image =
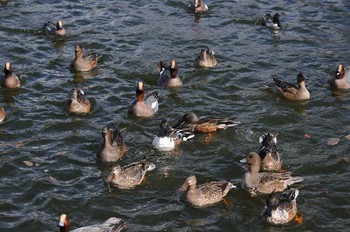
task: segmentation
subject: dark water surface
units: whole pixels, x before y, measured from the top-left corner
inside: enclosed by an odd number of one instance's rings
[[[4,106],[8,114],[7,120],[0,125],[0,231],[58,231],[57,225],[59,214],[66,213],[71,217],[72,229],[82,226],[102,222],[112,216],[122,217],[128,222],[127,231],[345,231],[350,229],[350,190],[349,141],[342,141],[333,147],[326,144],[329,137],[341,137],[350,133],[350,94],[331,92],[326,80],[334,74],[338,64],[349,65],[350,1],[208,1],[209,12],[198,17],[187,11],[188,1],[80,1],[22,0],[0,5],[0,67],[8,60],[23,83],[19,90],[0,90],[0,105]],[[265,132],[279,133],[278,143],[286,168],[306,178],[299,187],[298,214],[304,217],[303,224],[293,222],[284,226],[273,226],[266,223],[260,217],[265,201],[264,195],[253,199],[239,187],[228,194],[226,201],[204,209],[191,208],[181,201],[177,190],[189,174],[196,174],[200,183],[213,180],[232,179],[237,185],[244,172],[238,161],[249,151],[258,151],[258,138]],[[119,163],[123,165],[140,159],[145,155],[157,165],[143,184],[132,190],[116,190],[105,185],[104,180],[112,167],[96,163],[95,155],[102,138],[100,132],[102,127],[112,122],[126,128],[125,137],[128,152]],[[199,115],[235,116],[242,123],[239,127],[214,134],[209,138],[205,135],[198,135],[171,154],[163,155],[153,148],[151,142],[158,130],[161,117],[175,122],[186,111],[194,111]],[[135,83],[144,79],[147,90],[156,88],[158,74],[156,62],[176,59],[185,85],[177,90],[161,89],[159,113],[153,119],[135,119],[127,116],[127,107],[134,97]],[[264,88],[264,84],[271,82],[270,74],[275,74],[288,81],[295,82],[298,71],[302,71],[310,78],[307,83],[312,98],[306,102],[293,102],[280,98]],[[103,54],[103,60],[97,69],[85,74],[71,72],[69,67],[74,55],[74,46],[78,42],[87,50]],[[93,105],[92,113],[84,116],[73,116],[62,110],[73,87],[82,87]],[[216,52],[219,65],[214,69],[194,69],[193,62],[200,50],[208,46]],[[284,29],[275,35],[267,28],[256,25],[256,21],[267,12],[279,12]],[[48,20],[62,20],[68,34],[64,39],[46,37],[41,26]],[[35,166],[28,166],[23,161],[30,161]]]

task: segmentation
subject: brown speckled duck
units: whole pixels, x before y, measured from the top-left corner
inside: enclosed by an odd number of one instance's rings
[[[118,161],[121,157],[123,157],[127,149],[126,148],[122,134],[120,130],[118,130],[115,124],[110,124],[102,128],[102,136],[104,140],[103,144],[102,144],[98,153],[97,154],[97,158],[99,161],[106,162],[114,162]]]
[[[220,201],[226,196],[229,190],[236,187],[231,183],[227,181],[215,181],[198,185],[197,184],[197,180],[195,175],[190,175],[186,180],[180,189],[180,191],[185,191],[185,198],[188,203],[193,206],[198,207],[203,207],[211,205]]]
[[[273,224],[285,224],[293,220],[297,213],[297,207],[296,200],[299,193],[298,189],[289,188],[282,193],[278,193],[274,192],[270,194],[266,201],[266,204],[263,212],[263,216],[266,221]]]
[[[200,0],[194,0],[193,2],[188,5],[190,6],[188,6],[191,11],[198,12],[204,12],[208,10],[208,6]]]
[[[345,67],[341,64],[339,64],[337,69],[333,78],[329,79],[328,82],[332,88],[339,89],[350,89],[350,67],[343,68]]]
[[[98,61],[100,60],[102,56],[96,53],[91,53],[87,55],[83,55],[83,51],[82,47],[78,44],[75,47],[75,58],[72,63],[72,66],[75,70],[80,71],[89,71],[93,69],[97,66]]]
[[[89,113],[91,109],[91,105],[89,100],[86,98],[84,93],[82,89],[76,88],[74,88],[71,92],[71,96],[67,103],[67,110],[72,113],[77,114],[82,114]]]
[[[45,24],[45,31],[47,35],[55,35],[62,36],[66,35],[66,32],[64,27],[63,26],[62,21],[58,21],[55,25],[53,22],[50,21]]]
[[[195,66],[206,68],[212,68],[216,66],[217,65],[217,61],[214,55],[215,54],[214,51],[208,48],[206,49],[201,50],[200,54],[195,60]]]
[[[248,171],[244,175],[242,179],[241,184],[242,188],[246,189],[251,195],[251,196],[255,196],[259,194],[269,194],[273,192],[273,191],[280,192],[284,190],[289,186],[296,183],[303,181],[303,177],[294,177],[291,172],[276,173],[272,172],[259,172],[261,165],[261,159],[259,155],[255,152],[251,152],[245,158],[240,161],[248,165]]]
[[[148,170],[149,171],[153,170],[157,167],[152,163],[148,162],[144,159],[140,161],[132,163],[122,167],[119,165],[114,166],[111,172],[106,179],[106,182],[121,189],[129,189],[133,188],[137,185],[141,184],[141,183],[145,178],[145,176]]]
[[[259,138],[259,141],[261,145],[259,149],[259,155],[262,161],[261,164],[261,170],[264,171],[277,171],[281,170],[282,166],[282,161],[276,145],[277,143],[277,136],[278,134],[275,135],[268,133],[263,135]]]
[[[62,214],[59,219],[59,223],[58,224],[60,232],[108,232],[106,231],[114,232],[118,232],[125,228],[126,224],[125,220],[124,220],[120,218],[112,217],[105,221],[104,223],[100,224],[92,225],[78,228],[71,231],[70,230],[70,222],[68,217],[66,214]]]
[[[0,81],[1,83],[1,87],[6,88],[11,88],[9,89],[16,88],[20,87],[20,81],[18,77],[13,73],[13,69],[11,64],[10,62],[6,62],[4,70],[5,77]]]
[[[179,78],[178,73],[178,66],[176,61],[174,59],[171,64],[172,65],[167,66],[162,62],[160,62],[160,71],[159,75],[158,82],[157,81],[158,86],[167,87],[178,87],[182,85],[183,85],[182,80]]]
[[[6,117],[6,113],[4,108],[2,107],[0,107],[0,122],[3,122],[4,121]]]

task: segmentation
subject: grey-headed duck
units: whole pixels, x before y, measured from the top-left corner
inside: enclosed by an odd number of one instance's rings
[[[124,141],[122,133],[120,130],[118,130],[115,124],[110,124],[102,128],[102,136],[104,140],[97,154],[97,158],[99,161],[106,162],[114,162],[118,161],[121,157],[123,157],[125,153],[127,150]]]
[[[158,81],[158,86],[167,87],[178,87],[182,85],[183,85],[182,80],[179,78],[178,73],[178,66],[176,61],[174,59],[169,66],[164,65],[164,63],[162,62],[160,62],[160,69]]]
[[[337,69],[333,78],[329,79],[328,82],[330,85],[332,87],[336,89],[350,89],[350,66],[345,68],[344,67],[342,64],[339,64]]]
[[[310,94],[307,88],[306,87],[305,83],[307,79],[304,74],[300,72],[297,76],[297,81],[298,85],[295,85],[285,81],[281,80],[274,76],[272,76],[274,83],[270,86],[272,90],[276,93],[285,97],[291,100],[306,100],[310,99]]]
[[[145,158],[143,160],[136,162],[132,163],[122,167],[119,165],[117,165],[113,167],[111,172],[106,179],[106,182],[121,189],[131,189],[140,184],[145,178],[147,172],[155,169],[156,167],[153,163],[147,162]]]
[[[198,133],[207,133],[214,132],[218,130],[224,129],[238,125],[241,122],[235,121],[233,121],[232,118],[207,117],[203,116],[199,118],[197,116],[194,112],[190,112],[183,115],[183,116],[174,127],[174,128],[181,129],[186,129],[186,128],[190,129],[190,131]]]
[[[265,26],[275,30],[277,30],[281,29],[280,19],[280,15],[277,13],[273,15],[275,16],[270,16],[272,15],[268,13],[264,15],[262,23],[262,26]]]
[[[158,100],[160,93],[159,91],[153,91],[146,94],[145,93],[144,84],[141,80],[137,83],[136,90],[136,99],[133,100],[130,105],[128,110],[128,114],[131,115],[139,117],[150,117],[154,115],[158,110],[159,107]]]
[[[259,172],[261,165],[261,159],[259,155],[255,152],[250,152],[246,157],[246,158],[239,161],[248,165],[248,171],[244,175],[241,181],[242,188],[247,190],[251,195],[251,196],[255,196],[259,194],[269,194],[273,192],[273,191],[280,192],[284,190],[289,186],[296,183],[303,181],[303,177],[294,177],[291,172],[276,173],[272,172]]]
[[[71,231],[70,228],[70,221],[67,215],[65,214],[61,214],[59,220],[58,227],[59,225],[60,232],[104,232],[109,231],[118,232],[122,230],[126,227],[126,223],[124,219],[113,217],[110,218],[103,223],[94,225],[86,226],[75,229]]]
[[[266,133],[259,138],[260,146],[259,151],[259,155],[262,161],[261,164],[261,170],[264,171],[277,171],[281,170],[282,166],[282,161],[280,155],[280,154],[277,149],[277,135],[279,134],[273,135],[275,134]]]
[[[217,65],[217,61],[214,55],[215,54],[214,51],[208,48],[201,50],[201,51],[199,55],[195,60],[195,66],[207,68],[212,68],[216,66]]]
[[[78,43],[75,47],[75,58],[72,63],[72,66],[75,70],[80,71],[89,71],[93,69],[97,66],[98,61],[100,60],[102,56],[101,55],[96,53],[92,53],[85,55],[83,55],[83,50],[82,48]]]
[[[53,22],[50,21],[45,24],[45,30],[47,35],[55,35],[62,36],[66,35],[66,32],[64,27],[63,26],[62,21],[58,21],[55,25]]]
[[[153,139],[152,144],[154,147],[160,151],[170,151],[174,150],[176,146],[180,144],[182,141],[186,141],[194,137],[194,134],[189,131],[184,130],[180,129],[175,129],[170,126],[168,120],[164,119],[163,118],[160,125],[160,129],[158,135]]]
[[[270,194],[266,201],[266,204],[263,212],[263,216],[266,221],[273,224],[285,224],[291,221],[296,217],[297,213],[297,207],[296,200],[299,193],[298,189],[289,188],[281,193],[274,192]]]
[[[197,180],[195,175],[190,175],[186,180],[180,189],[180,191],[184,191],[185,196],[185,200],[191,205],[195,207],[205,207],[211,205],[220,201],[226,196],[230,189],[237,187],[228,181],[216,181],[205,183],[197,186]]]
[[[4,73],[5,75],[3,79],[1,79],[1,87],[6,88],[16,88],[20,87],[20,81],[18,77],[13,73],[13,69],[11,64],[10,62],[6,62],[4,70]]]
[[[3,122],[4,121],[6,117],[6,113],[4,108],[2,107],[0,107],[0,122]]]
[[[84,114],[89,113],[91,109],[91,105],[89,100],[86,98],[84,93],[82,89],[76,88],[74,88],[71,92],[71,96],[67,103],[67,110],[72,113],[79,114]]]
[[[204,12],[208,10],[208,8],[207,4],[204,3],[200,0],[194,0],[193,2],[188,5],[190,6],[188,6],[191,11],[198,12]]]

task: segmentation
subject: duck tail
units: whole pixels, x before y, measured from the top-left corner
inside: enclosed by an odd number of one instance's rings
[[[225,129],[229,127],[234,127],[240,124],[242,122],[236,121],[234,121],[230,119],[223,119],[219,121],[218,124],[218,128],[221,129]]]

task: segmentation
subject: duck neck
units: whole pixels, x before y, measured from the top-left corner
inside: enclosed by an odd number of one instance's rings
[[[139,102],[143,102],[144,98],[144,93],[145,95],[144,90],[142,90],[141,91],[137,89],[136,91],[137,101]]]
[[[252,173],[258,173],[259,172],[261,163],[257,164],[259,165],[255,164],[256,165],[250,164],[249,167],[249,172]]]
[[[75,59],[77,60],[78,59],[82,59],[83,57],[83,53],[80,51],[76,51],[75,54]]]

